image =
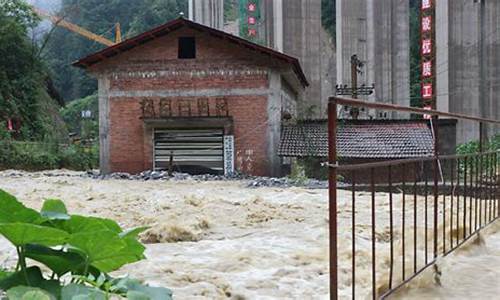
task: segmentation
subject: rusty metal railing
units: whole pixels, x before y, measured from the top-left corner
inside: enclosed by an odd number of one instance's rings
[[[439,155],[438,143],[437,122],[433,122],[434,132],[434,156],[430,157],[345,165],[338,165],[336,150],[337,105],[343,105],[430,115],[436,120],[440,116],[480,122],[480,145],[483,138],[483,123],[500,124],[500,121],[450,113],[342,98],[330,98],[328,107],[329,123],[329,169],[330,291],[331,299],[354,298],[360,294],[365,297],[384,299],[400,290],[413,279],[434,264],[439,256],[445,256],[462,245],[486,226],[500,217],[500,194],[498,178],[500,153],[496,151],[483,152],[480,146],[480,153],[465,155]],[[337,177],[339,173],[350,175],[349,187],[337,188]],[[360,272],[364,274],[370,273],[370,284],[358,283],[357,276]],[[359,174],[368,175],[368,183],[363,185],[358,183]],[[339,281],[346,285],[340,290]],[[340,259],[338,253],[346,253]]]

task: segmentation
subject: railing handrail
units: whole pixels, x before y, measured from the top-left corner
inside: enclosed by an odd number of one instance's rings
[[[383,161],[375,162],[362,163],[352,164],[344,164],[346,165],[338,164],[327,164],[328,167],[332,168],[336,168],[341,171],[364,169],[393,166],[405,164],[425,162],[432,161],[437,159],[442,160],[458,159],[462,159],[467,157],[485,155],[497,153],[500,153],[500,150],[492,150],[494,151],[489,151],[473,153],[461,154],[448,155],[430,156],[414,158],[401,159],[391,160],[387,159]]]
[[[404,112],[437,116],[449,117],[458,119],[475,121],[487,123],[500,124],[500,120],[491,119],[454,113],[446,112],[435,110],[429,110],[421,108],[413,107],[409,107],[392,104],[383,103],[377,102],[372,102],[350,98],[342,97],[330,97],[328,101],[335,103],[339,105],[345,105],[357,107],[362,107],[385,110]]]
[[[377,250],[376,234],[377,214],[375,173],[376,169],[384,169],[386,178],[378,178],[378,181],[387,179],[389,186],[390,259],[389,284],[387,291],[380,291],[382,299],[394,293],[434,263],[439,255],[448,255],[493,221],[500,219],[499,178],[499,150],[484,151],[483,123],[500,124],[500,120],[491,119],[426,109],[365,101],[350,98],[330,97],[328,105],[328,139],[329,197],[328,205],[329,213],[330,299],[337,300],[339,291],[337,215],[339,212],[337,198],[337,176],[339,171],[350,173],[352,179],[350,184],[352,197],[350,213],[351,233],[351,287],[353,300],[356,292],[356,229],[356,173],[364,173],[368,176],[371,195],[371,219],[367,222],[371,228],[371,295],[374,300],[378,297],[378,285],[377,254],[382,250]],[[337,154],[337,105],[430,115],[434,120],[443,117],[479,122],[479,138],[480,144],[479,153],[440,155],[438,147],[439,141],[438,122],[432,122],[434,146],[434,152],[432,156],[351,164],[347,165],[339,165]],[[395,226],[401,226],[401,239],[393,234],[394,227],[393,184],[397,182],[392,176],[396,172],[402,172],[402,185],[400,203],[400,222]],[[393,248],[401,249],[401,279],[394,279],[393,274],[396,269]],[[411,249],[405,252],[407,241],[405,230],[413,228],[413,254]],[[419,200],[417,185],[423,179],[424,185],[423,203]],[[413,197],[409,196],[406,186],[412,182]],[[440,187],[445,187],[445,176],[449,177],[449,184],[444,191],[440,193]],[[408,257],[413,260],[413,266],[407,267],[405,263]],[[413,198],[413,204],[406,208],[408,198]],[[422,246],[424,242],[424,257],[417,248]],[[414,175],[407,181],[406,170]],[[400,246],[393,244],[396,239],[403,241]],[[401,171],[393,170],[393,166],[401,166]],[[425,237],[418,237],[418,231],[424,232]],[[413,208],[413,215],[406,215],[407,211]],[[424,218],[424,229],[418,223]],[[369,173],[358,171],[362,169],[369,169]],[[405,223],[412,218],[414,223]],[[442,167],[441,162],[449,164]],[[432,255],[430,262],[427,254]],[[432,245],[428,238],[428,233],[431,238]],[[407,166],[416,168],[411,170]]]

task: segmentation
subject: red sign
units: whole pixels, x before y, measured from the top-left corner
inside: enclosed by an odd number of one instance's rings
[[[422,10],[429,9],[432,7],[432,0],[422,0]]]
[[[432,75],[432,61],[424,61],[422,64],[422,77],[426,77],[425,78],[433,76]]]
[[[432,40],[430,39],[426,39],[422,40],[422,54],[424,55],[428,55],[432,53]]]
[[[249,16],[248,19],[248,24],[253,25],[255,25],[256,21],[255,17],[251,16]]]
[[[255,12],[256,10],[256,4],[254,3],[249,3],[248,6],[248,11],[251,12]]]
[[[248,36],[256,36],[256,29],[248,29]]]
[[[422,92],[421,90],[422,98],[425,99],[432,99],[433,95],[433,87],[432,83],[423,83],[422,86]]]
[[[429,109],[436,107],[436,102],[434,89],[435,85],[433,76],[435,73],[435,67],[434,50],[435,32],[434,34],[435,19],[433,19],[434,13],[434,2],[431,0],[421,0],[421,15],[420,19],[421,35],[421,55],[422,59],[421,72],[421,78],[423,82],[421,85],[421,96],[425,103]],[[430,116],[424,115],[424,118],[430,118]]]
[[[432,29],[432,16],[424,16],[426,17],[422,17],[422,22],[421,24],[422,32],[430,32]]]

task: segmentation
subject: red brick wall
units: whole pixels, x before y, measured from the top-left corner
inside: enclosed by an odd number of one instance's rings
[[[136,173],[145,169],[144,158],[144,145],[143,122],[140,118],[140,106],[139,101],[128,98],[111,98],[109,103],[110,107],[110,112],[109,116],[110,124],[109,136],[110,140],[110,168],[112,172],[116,172],[121,171],[125,172]]]
[[[111,70],[124,70],[128,71],[145,70],[151,71],[166,70],[205,70],[209,67],[221,69],[225,69],[237,66],[249,68],[261,67],[262,68],[279,68],[288,69],[290,66],[283,62],[275,60],[270,57],[245,48],[232,42],[201,32],[187,28],[182,28],[163,37],[156,39],[113,57],[91,67],[89,71],[96,73],[107,72]],[[191,36],[195,37],[196,43],[196,59],[178,59],[178,38],[184,36]]]
[[[152,138],[153,130],[144,124],[141,115],[140,98],[111,98],[110,103],[110,166],[112,172],[120,171],[124,172],[135,173],[152,168]],[[237,170],[251,175],[269,175],[267,148],[267,96],[230,96],[224,97],[228,102],[229,115],[233,118],[233,128],[235,139],[235,165]],[[215,110],[214,104],[215,98],[208,98],[212,115]],[[190,98],[182,97],[183,101],[193,101],[193,107],[196,107],[196,97]],[[173,107],[180,99],[175,98],[167,98],[172,100]],[[160,100],[156,99],[155,104]]]

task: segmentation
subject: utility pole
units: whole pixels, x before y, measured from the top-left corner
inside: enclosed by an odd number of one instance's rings
[[[353,99],[357,99],[358,89],[357,85],[358,77],[358,72],[362,73],[361,72],[361,68],[363,67],[363,63],[358,59],[356,54],[355,54],[351,56],[351,75],[352,93],[352,97]],[[359,108],[355,107],[352,107],[350,113],[351,117],[355,120],[358,119],[359,113]]]
[[[359,95],[371,95],[374,90],[374,83],[370,88],[363,84],[362,86],[358,88],[358,73],[362,73],[362,69],[364,65],[364,63],[358,59],[357,55],[353,54],[351,57],[351,86],[350,88],[346,85],[343,86],[339,85],[336,86],[336,95],[350,95],[353,99],[357,99]],[[354,120],[358,119],[359,115],[359,108],[355,107],[350,109],[350,115]]]

